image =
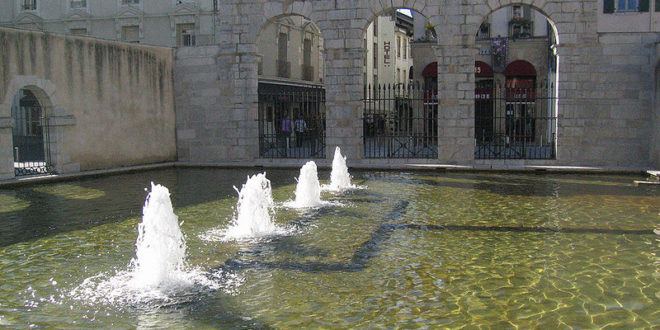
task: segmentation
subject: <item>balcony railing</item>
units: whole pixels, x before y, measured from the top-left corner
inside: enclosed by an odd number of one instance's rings
[[[313,81],[314,79],[314,67],[309,65],[303,65],[302,68],[303,75],[302,79],[308,81]]]
[[[277,76],[279,77],[286,78],[290,78],[291,76],[291,63],[288,61],[277,60],[276,62],[277,68]]]

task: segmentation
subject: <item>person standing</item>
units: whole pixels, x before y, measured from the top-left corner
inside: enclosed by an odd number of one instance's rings
[[[302,147],[307,127],[305,120],[299,115],[297,119],[295,121],[295,128],[296,146],[298,147]]]
[[[292,125],[292,124],[287,112],[284,112],[284,115],[281,122],[281,132],[284,139],[285,148],[288,149],[289,147],[289,140],[291,135]]]

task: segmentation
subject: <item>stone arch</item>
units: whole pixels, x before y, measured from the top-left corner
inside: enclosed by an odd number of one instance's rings
[[[370,17],[363,17],[367,21],[362,27],[363,34],[367,28],[377,17],[388,14],[399,9],[409,9],[423,16],[429,20],[436,15],[432,15],[429,11],[426,1],[396,1],[400,3],[397,5],[393,2],[387,3],[383,3],[380,1],[371,0],[370,3]]]
[[[0,136],[9,137],[0,139],[0,141],[12,141],[11,143],[4,142],[0,147],[0,171],[0,177],[10,178],[14,176],[12,147],[13,142],[11,137],[12,133],[13,119],[11,115],[11,108],[14,96],[22,89],[28,89],[34,94],[42,108],[50,126],[50,149],[51,161],[58,173],[78,170],[78,164],[71,163],[71,155],[65,149],[66,127],[75,125],[75,118],[71,115],[67,114],[59,99],[56,86],[52,81],[32,76],[13,76],[8,86],[3,101],[0,105]]]
[[[266,55],[263,46],[269,43],[264,43],[265,37],[262,35],[269,29],[274,27],[280,31],[286,30],[287,35],[289,32],[299,30],[300,34],[299,46],[302,55],[302,47],[305,39],[310,33],[312,41],[320,44],[319,47],[320,56],[324,56],[324,40],[322,32],[317,23],[306,16],[298,14],[288,14],[284,13],[273,17],[263,23],[259,28],[254,44],[254,50],[258,57]],[[322,60],[319,60],[317,71],[319,77],[322,77],[324,70],[324,64]],[[262,75],[261,69],[258,75]],[[278,49],[271,49],[272,52]],[[258,63],[263,63],[260,59]]]
[[[28,89],[33,92],[42,106],[54,112],[48,114],[50,115],[61,115],[58,105],[55,85],[49,80],[40,79],[34,76],[14,76],[7,88],[3,103],[0,104],[0,117],[11,117],[11,107],[14,95],[15,95],[22,89]]]
[[[278,19],[289,16],[301,16],[311,21],[318,27],[317,22],[321,21],[319,16],[318,18],[317,12],[313,10],[312,5],[310,1],[294,1],[289,5],[284,5],[281,3],[273,1],[269,1],[264,4],[264,10],[262,15],[254,22],[253,26],[256,27],[248,35],[251,39],[245,41],[245,43],[255,43],[258,41],[259,37],[263,31],[264,27]]]
[[[483,5],[475,6],[473,14],[480,18],[476,24],[471,24],[469,36],[475,36],[481,23],[485,21],[489,15],[503,8],[510,7],[516,5],[523,5],[528,6],[542,14],[547,20],[552,28],[557,44],[559,43],[560,33],[556,22],[553,18],[554,13],[554,9],[546,0],[542,0],[531,3],[527,3],[519,1],[509,0],[503,0],[496,3],[490,1]],[[474,46],[475,38],[470,38],[470,44],[467,46]],[[473,18],[469,21],[475,21]]]

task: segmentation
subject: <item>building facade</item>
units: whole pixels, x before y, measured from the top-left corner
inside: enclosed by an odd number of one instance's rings
[[[4,26],[64,34],[78,35],[104,39],[160,46],[175,47],[215,44],[214,30],[217,13],[217,1],[181,0],[58,0],[53,1],[39,0],[7,0],[0,3],[0,26]]]
[[[331,149],[339,145],[354,165],[451,164],[482,167],[538,165],[561,166],[596,166],[639,169],[659,165],[659,112],[656,99],[660,26],[656,22],[660,6],[646,0],[622,2],[607,0],[538,1],[525,7],[511,1],[488,2],[480,0],[438,2],[432,1],[359,1],[229,0],[218,2],[158,2],[148,6],[148,0],[118,1],[103,2],[113,14],[107,16],[108,27],[99,30],[111,31],[112,39],[135,39],[135,25],[141,45],[150,40],[147,21],[156,6],[163,8],[158,15],[169,36],[163,44],[174,46],[178,30],[183,41],[188,29],[177,25],[191,23],[177,19],[175,8],[193,6],[200,9],[199,24],[195,20],[195,47],[176,48],[173,78],[177,157],[181,162],[200,163],[236,162],[266,164],[290,164],[308,156],[272,158],[261,153],[259,86],[268,79],[268,64],[263,60],[268,54],[260,49],[260,37],[272,22],[288,17],[302,17],[317,27],[320,41],[319,68],[313,83],[304,79],[288,83],[320,85],[322,79],[323,144]],[[437,117],[431,117],[437,127],[433,157],[392,158],[388,153],[377,159],[367,157],[365,151],[365,85],[374,75],[364,71],[369,58],[364,39],[372,22],[401,8],[408,8],[426,18],[433,32],[415,21],[415,40],[419,34],[427,36],[421,48],[426,62],[417,62],[417,52],[413,51],[413,76],[423,77],[425,65],[435,62]],[[474,90],[486,80],[501,81],[525,89],[532,75],[538,80],[554,81],[549,108],[555,136],[550,138],[554,152],[551,156],[540,159],[521,153],[515,158],[479,157],[476,152],[483,137],[484,124],[478,120],[478,100],[484,96]],[[538,122],[533,124],[525,119],[531,97],[504,94],[503,129],[495,124],[489,129],[504,134],[503,143],[549,140]],[[6,1],[12,6],[1,11],[3,24],[54,31],[81,32],[65,28],[65,19],[50,18],[51,11],[41,7],[57,3],[69,13],[76,4],[35,1],[35,6],[29,1]],[[506,32],[508,45],[504,62],[481,50],[494,50],[493,40]],[[474,73],[477,61],[486,64],[493,70],[493,77]],[[93,25],[107,20],[86,18],[79,21],[89,21],[88,35],[102,37]],[[102,2],[85,1],[91,16],[102,16],[94,8]],[[419,140],[412,137],[395,140],[399,147]],[[213,35],[211,43],[199,42],[202,35]],[[506,26],[498,26],[496,15],[503,15]],[[326,152],[319,154],[323,160],[333,156]],[[535,132],[528,137],[520,132]],[[29,52],[29,47],[16,51]]]

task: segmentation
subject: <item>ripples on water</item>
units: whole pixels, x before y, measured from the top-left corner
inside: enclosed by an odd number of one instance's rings
[[[326,207],[302,210],[276,207],[273,222],[296,229],[292,233],[248,241],[214,241],[199,238],[214,228],[228,228],[237,201],[233,189],[256,171],[234,170],[179,169],[147,172],[0,191],[0,279],[0,326],[5,327],[263,327],[400,327],[480,325],[494,327],[648,327],[660,326],[660,242],[652,230],[660,228],[660,198],[656,188],[632,186],[633,176],[603,176],[504,174],[449,174],[378,172],[353,172],[355,184],[368,187],[336,194],[322,193],[322,199],[335,204]],[[145,188],[151,180],[169,187],[187,244],[187,262],[200,284],[157,299],[143,299],[122,284],[130,274]],[[268,171],[276,204],[294,198],[296,171]],[[322,172],[318,175],[325,184],[330,173]]]

